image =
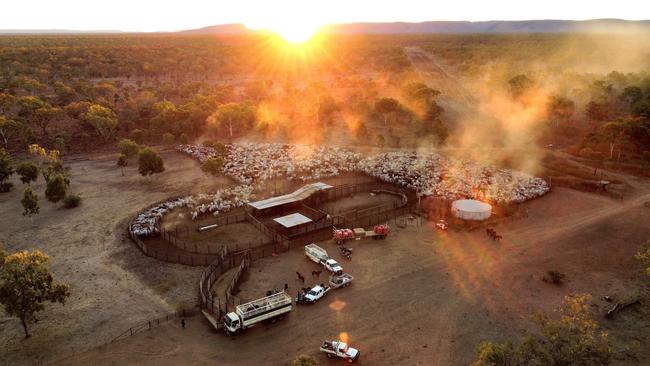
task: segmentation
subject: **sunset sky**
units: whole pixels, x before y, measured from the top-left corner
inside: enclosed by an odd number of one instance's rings
[[[615,2],[598,0],[588,2],[564,0],[528,1],[498,0],[482,1],[455,0],[451,1],[423,1],[409,0],[393,1],[371,0],[335,0],[323,1],[277,0],[273,1],[257,0],[213,1],[185,0],[115,0],[111,1],[75,0],[3,0],[0,15],[0,29],[66,29],[89,30],[158,31],[171,31],[198,28],[211,25],[229,23],[243,23],[252,28],[273,28],[287,23],[304,27],[316,27],[325,23],[406,21],[413,22],[432,20],[518,20],[541,19],[570,19],[619,18],[633,20],[650,19],[650,8],[639,0],[620,0]]]

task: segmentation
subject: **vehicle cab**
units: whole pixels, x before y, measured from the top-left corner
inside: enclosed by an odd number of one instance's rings
[[[241,321],[237,314],[233,312],[229,312],[231,313],[227,313],[224,317],[224,330],[228,333],[236,333],[241,327]]]
[[[349,359],[353,360],[357,359],[359,355],[359,351],[356,349],[348,346],[347,343],[343,342],[338,342],[337,347],[337,353],[342,356]]]
[[[325,288],[319,285],[318,285],[314,287],[305,295],[305,300],[309,302],[314,302],[323,296],[325,292]]]
[[[343,270],[341,266],[335,260],[330,258],[325,261],[324,265],[327,270],[334,273],[335,274],[339,275],[343,273]]]

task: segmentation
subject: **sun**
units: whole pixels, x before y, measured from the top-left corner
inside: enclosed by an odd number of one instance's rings
[[[269,29],[273,32],[276,33],[290,43],[303,43],[307,41],[313,37],[317,31],[316,27],[312,27],[295,24],[287,24],[280,27]]]
[[[259,26],[247,26],[251,29],[266,30],[278,35],[286,41],[293,44],[300,44],[308,41],[315,36],[319,28],[319,25],[303,20],[287,20],[282,22],[274,22],[271,24],[266,24]]]

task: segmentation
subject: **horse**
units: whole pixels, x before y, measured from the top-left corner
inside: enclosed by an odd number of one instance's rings
[[[302,282],[304,285],[305,279],[300,273],[296,271],[297,277],[298,275],[298,280]]]

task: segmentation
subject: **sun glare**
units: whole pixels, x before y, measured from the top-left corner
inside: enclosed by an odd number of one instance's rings
[[[319,25],[305,21],[295,21],[287,20],[281,23],[268,24],[257,26],[248,26],[252,29],[264,29],[276,34],[289,43],[296,44],[304,43],[314,37],[318,30]]]

